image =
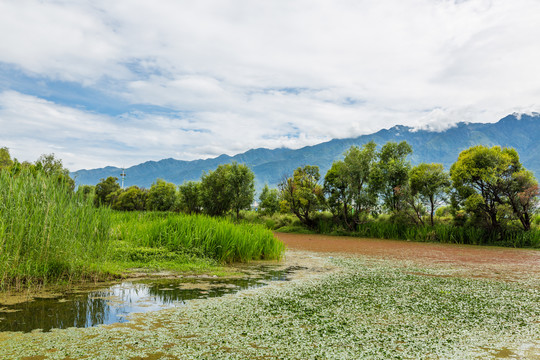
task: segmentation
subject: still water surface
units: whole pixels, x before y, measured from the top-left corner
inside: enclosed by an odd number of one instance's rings
[[[256,269],[256,276],[223,280],[214,278],[180,279],[156,279],[124,282],[105,288],[82,292],[68,292],[53,298],[35,298],[31,301],[13,305],[0,305],[0,331],[19,331],[28,332],[38,329],[48,331],[54,328],[85,327],[129,321],[128,315],[134,313],[141,313],[160,310],[166,308],[185,305],[188,300],[216,297],[237,292],[241,290],[264,286],[269,281],[286,281],[289,274],[299,268],[294,267],[278,270],[271,266],[261,266]]]

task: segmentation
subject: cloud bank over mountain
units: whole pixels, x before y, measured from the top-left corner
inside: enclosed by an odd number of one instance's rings
[[[443,132],[436,132],[416,129],[399,125],[375,133],[347,139],[336,139],[323,143],[294,150],[281,148],[272,150],[263,148],[255,149],[233,156],[222,155],[212,159],[188,161],[182,161],[169,158],[158,161],[149,161],[126,169],[126,186],[136,185],[148,188],[159,178],[177,184],[192,180],[200,180],[202,173],[213,170],[219,165],[233,162],[244,163],[254,171],[257,190],[261,190],[265,183],[275,188],[284,176],[290,176],[297,167],[308,165],[317,165],[323,178],[334,161],[343,159],[343,153],[352,146],[361,146],[372,140],[380,146],[390,141],[407,141],[413,148],[413,153],[409,160],[415,165],[422,162],[431,163],[442,163],[447,171],[456,160],[460,152],[474,145],[512,147],[516,149],[524,166],[538,177],[540,173],[540,144],[537,140],[540,136],[540,114],[511,114],[495,123],[480,124],[476,123],[472,124],[459,123]],[[78,171],[72,174],[78,185],[85,184],[93,185],[110,176],[119,178],[121,170],[112,166],[98,169]]]
[[[165,0],[154,2],[140,0],[52,1],[25,0],[0,2],[0,48],[0,146],[8,146],[15,158],[34,161],[40,154],[55,152],[71,170],[109,165],[124,166],[170,157],[188,160],[240,153],[252,148],[298,148],[337,138],[347,138],[368,134],[397,124],[436,131],[445,130],[459,122],[492,122],[512,112],[527,113],[540,110],[540,48],[536,45],[540,34],[537,18],[540,6],[538,0],[494,0],[332,1],[303,1],[272,2],[225,0],[197,2]]]

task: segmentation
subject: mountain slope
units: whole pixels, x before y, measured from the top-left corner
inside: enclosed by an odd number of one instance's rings
[[[272,150],[263,148],[255,149],[233,156],[223,155],[212,159],[188,161],[175,160],[170,158],[158,161],[150,161],[126,169],[126,186],[136,185],[148,188],[158,177],[177,184],[190,180],[199,180],[203,172],[215,169],[218,165],[233,162],[244,163],[251,167],[255,174],[258,190],[266,183],[274,187],[286,175],[290,175],[297,167],[305,165],[319,165],[322,177],[334,161],[343,157],[343,153],[352,145],[360,146],[372,140],[376,142],[379,146],[389,141],[406,141],[412,145],[414,152],[411,158],[411,163],[430,162],[442,163],[447,170],[456,160],[459,152],[472,146],[481,144],[488,146],[497,145],[516,148],[525,167],[534,172],[538,179],[540,172],[540,114],[526,115],[512,114],[495,123],[489,124],[460,124],[443,132],[434,132],[423,130],[417,130],[403,126],[397,126],[372,134],[346,139],[339,139],[295,150],[281,148]],[[78,184],[96,184],[103,178],[110,176],[120,177],[121,168],[106,167],[99,169],[78,171],[71,174]]]

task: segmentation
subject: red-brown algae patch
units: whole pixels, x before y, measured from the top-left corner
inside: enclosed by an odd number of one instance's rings
[[[364,256],[378,259],[403,260],[416,263],[421,265],[449,267],[462,274],[471,276],[507,280],[529,280],[533,278],[540,280],[540,251],[531,249],[520,249],[485,246],[479,246],[433,243],[422,243],[396,240],[357,238],[351,237],[304,234],[274,233],[277,237],[285,243],[288,249],[328,254],[336,254],[348,256]]]

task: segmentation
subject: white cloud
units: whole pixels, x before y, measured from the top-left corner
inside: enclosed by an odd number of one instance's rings
[[[189,159],[241,152],[253,147],[299,147],[334,138],[357,136],[397,124],[437,130],[445,129],[459,121],[492,122],[514,111],[538,111],[540,94],[540,51],[538,47],[540,2],[536,0],[497,0],[327,1],[301,0],[278,2],[237,0],[189,1],[162,0],[66,1],[10,0],[0,4],[0,61],[14,65],[30,76],[74,82],[106,93],[128,103],[161,106],[172,110],[172,115],[150,111],[111,116],[89,108],[83,111],[11,90],[0,95],[1,140],[12,145],[15,155],[34,158],[51,146],[61,146],[73,168],[137,162],[165,157]],[[32,153],[24,143],[30,139],[40,148]]]

